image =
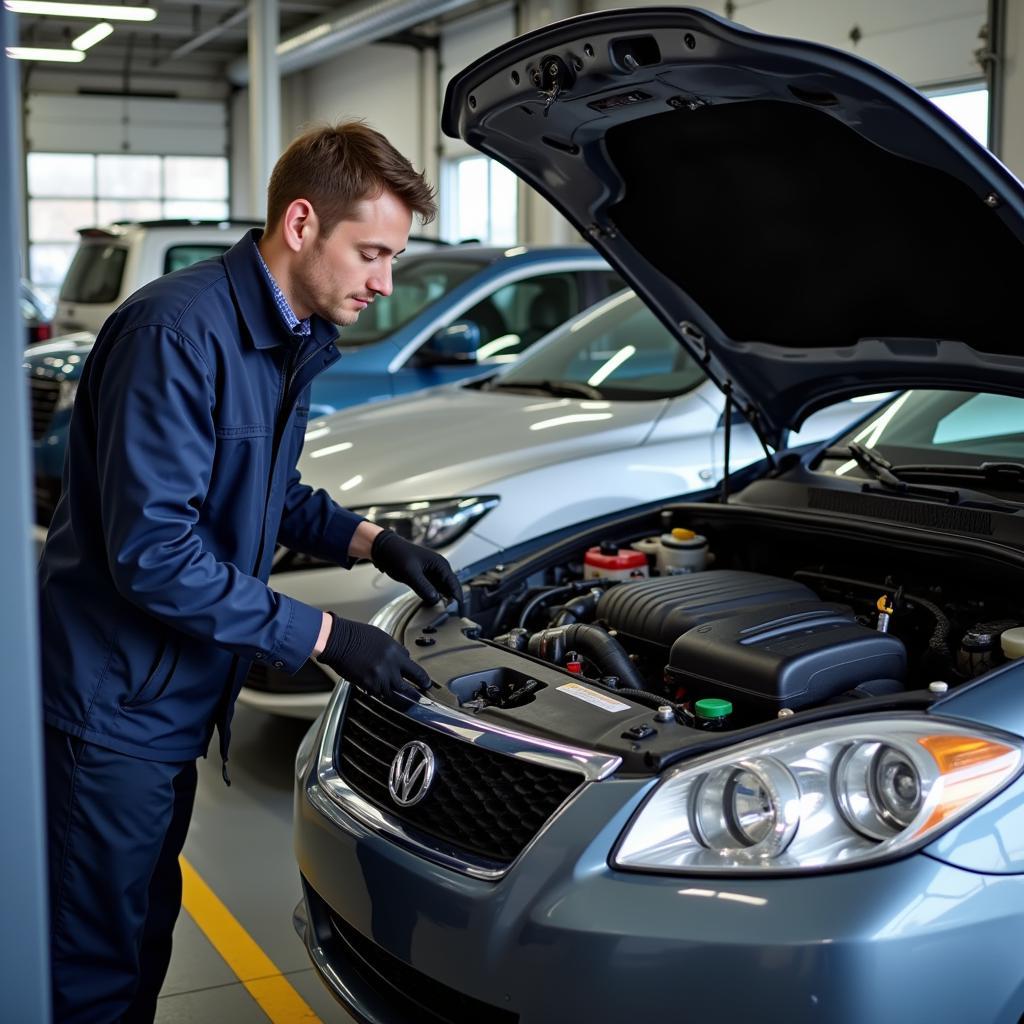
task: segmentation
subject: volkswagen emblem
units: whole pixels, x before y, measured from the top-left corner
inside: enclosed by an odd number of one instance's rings
[[[388,787],[390,795],[397,805],[410,807],[422,800],[428,791],[433,779],[435,767],[435,757],[431,749],[422,741],[411,741],[402,747],[392,761],[389,776]]]

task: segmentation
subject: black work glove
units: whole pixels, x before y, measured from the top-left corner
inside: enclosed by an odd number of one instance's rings
[[[332,616],[333,624],[324,649],[317,659],[351,682],[378,696],[385,696],[393,690],[400,689],[402,679],[408,680],[424,691],[430,690],[431,681],[427,672],[412,660],[407,649],[378,627]]]
[[[411,543],[390,530],[384,530],[375,537],[371,547],[371,561],[380,570],[393,579],[406,584],[422,599],[429,604],[436,604],[442,595],[449,601],[456,600],[460,617],[465,615],[462,588],[448,561],[441,555],[427,548]]]

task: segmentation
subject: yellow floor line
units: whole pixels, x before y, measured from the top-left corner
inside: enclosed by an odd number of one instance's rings
[[[191,865],[182,855],[180,862],[183,878],[183,905],[200,929],[274,1024],[323,1024],[314,1012]]]

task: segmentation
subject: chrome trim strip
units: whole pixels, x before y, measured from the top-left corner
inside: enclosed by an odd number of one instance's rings
[[[498,863],[458,849],[417,831],[354,791],[341,776],[335,763],[334,751],[343,714],[352,686],[342,679],[332,696],[321,735],[315,778],[306,788],[307,798],[318,811],[345,831],[351,831],[351,826],[338,813],[343,811],[370,830],[406,847],[418,855],[442,866],[482,880],[495,881],[503,877],[528,850],[549,825],[580,792],[578,787],[548,819],[515,860],[508,864]],[[581,777],[581,786],[607,778],[621,765],[621,757],[576,748],[516,732],[489,722],[481,722],[441,706],[424,695],[414,701],[409,697],[406,713],[421,724],[461,740],[504,755],[543,766],[577,772]]]
[[[477,287],[455,306],[447,309],[436,317],[397,353],[388,364],[387,371],[393,373],[402,368],[405,364],[434,333],[456,320],[465,312],[484,298],[505,286],[525,279],[570,271],[587,272],[609,271],[613,269],[608,263],[598,256],[585,255],[579,258],[563,258],[546,264],[536,263],[511,269]],[[482,373],[488,367],[485,363],[480,368]]]

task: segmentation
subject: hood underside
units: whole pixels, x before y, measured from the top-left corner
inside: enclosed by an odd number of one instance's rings
[[[442,127],[505,164],[552,202],[614,264],[724,389],[728,387],[767,441],[773,444],[818,408],[853,395],[912,386],[974,388],[1024,395],[1024,360],[1013,315],[1024,268],[1024,191],[1000,163],[920,94],[881,70],[848,54],[814,44],[759,35],[700,11],[660,8],[599,13],[565,21],[512,41],[468,67],[448,86]]]

